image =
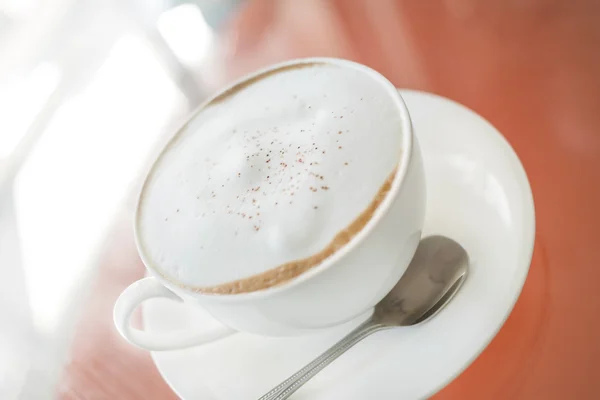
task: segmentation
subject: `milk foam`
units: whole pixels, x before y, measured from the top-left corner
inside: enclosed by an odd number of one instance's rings
[[[283,70],[251,83],[200,111],[167,147],[157,162],[146,183],[139,205],[138,224],[139,241],[147,261],[166,278],[181,285],[200,289],[254,276],[295,260],[306,258],[323,250],[339,232],[345,229],[366,209],[399,162],[402,149],[401,115],[391,94],[371,76],[357,69],[327,64],[318,64],[309,67]]]

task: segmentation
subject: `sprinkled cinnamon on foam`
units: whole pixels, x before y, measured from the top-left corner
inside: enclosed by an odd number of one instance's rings
[[[314,65],[309,68],[287,69],[280,74],[271,73],[228,91],[200,112],[173,141],[162,155],[146,183],[140,206],[140,243],[157,272],[176,285],[200,292],[215,293],[242,293],[280,284],[317,265],[347,243],[366,225],[388,191],[401,155],[398,111],[394,102],[384,90],[371,84],[371,79],[362,72],[326,65]]]

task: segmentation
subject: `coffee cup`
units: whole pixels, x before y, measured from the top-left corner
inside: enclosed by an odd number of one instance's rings
[[[133,345],[152,351],[178,349],[207,343],[239,331],[268,336],[301,335],[348,321],[371,309],[389,292],[406,270],[421,237],[425,211],[425,179],[419,146],[413,132],[408,111],[396,88],[382,75],[366,66],[351,61],[329,58],[297,59],[268,67],[238,80],[203,103],[178,131],[159,155],[145,181],[138,200],[134,227],[136,244],[149,276],[131,284],[119,297],[114,308],[114,322],[121,335]],[[150,332],[131,327],[130,316],[145,299],[165,298],[197,306],[208,312],[223,325],[198,331]]]

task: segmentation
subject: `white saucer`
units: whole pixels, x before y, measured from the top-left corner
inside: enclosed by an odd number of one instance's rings
[[[402,90],[424,158],[427,181],[427,215],[424,234],[443,234],[455,239],[467,249],[472,261],[469,276],[462,289],[447,307],[432,320],[422,325],[380,332],[366,339],[333,363],[293,395],[293,399],[334,399],[353,400],[376,399],[420,399],[431,395],[450,382],[476,358],[496,334],[508,316],[519,295],[528,271],[533,250],[535,226],[532,194],[523,167],[510,146],[492,126],[473,112],[454,102],[431,94]],[[153,358],[162,376],[182,399],[223,400],[256,399],[315,357],[361,321],[355,321],[306,337],[270,338],[239,334],[211,344],[187,350],[153,353]],[[216,323],[207,313],[168,301],[152,300],[144,304],[145,329],[161,331]]]

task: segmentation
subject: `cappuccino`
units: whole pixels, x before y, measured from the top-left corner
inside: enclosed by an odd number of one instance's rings
[[[347,65],[315,62],[286,66],[257,75],[233,86],[203,106],[176,135],[159,157],[147,178],[139,202],[137,224],[139,246],[145,262],[172,284],[203,293],[228,294],[251,292],[282,284],[317,266],[347,244],[365,227],[389,190],[402,154],[402,119],[397,98],[381,76]]]

